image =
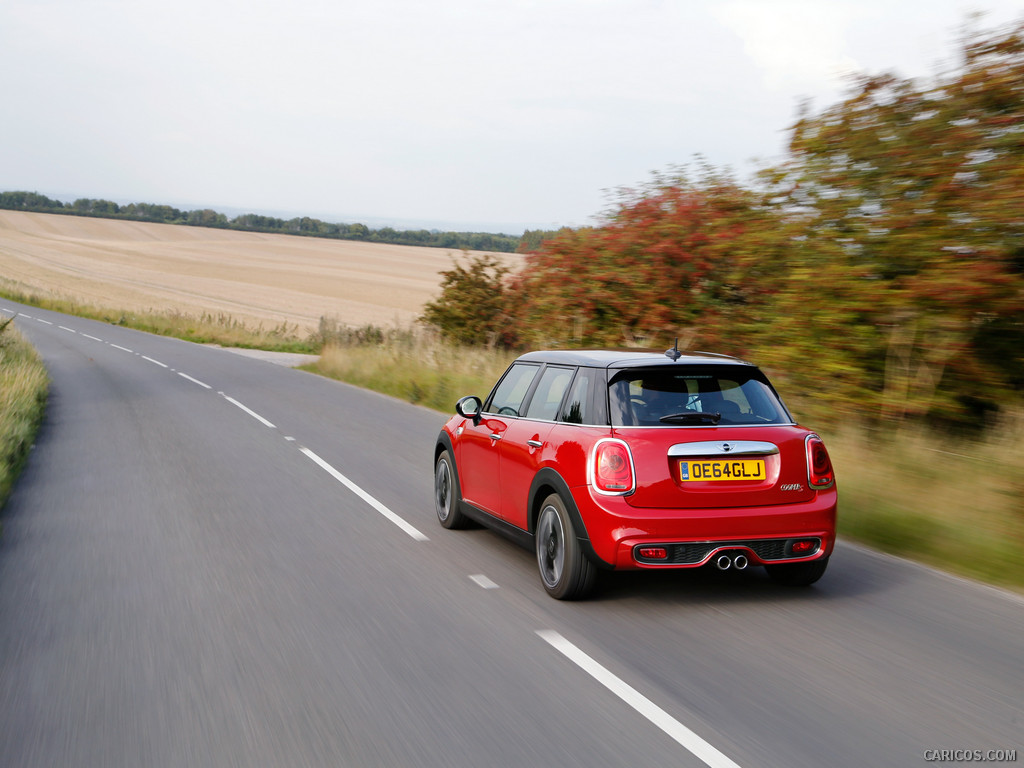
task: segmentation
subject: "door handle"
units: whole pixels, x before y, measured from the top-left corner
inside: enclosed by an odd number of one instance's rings
[[[490,439],[494,440],[498,440],[502,439],[502,435],[495,433],[490,434]]]
[[[543,442],[538,440],[530,439],[526,441],[528,446],[535,448],[539,448],[543,447]]]

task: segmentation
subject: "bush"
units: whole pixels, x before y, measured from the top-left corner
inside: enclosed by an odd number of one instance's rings
[[[443,278],[441,295],[437,300],[427,303],[420,321],[437,328],[445,339],[454,343],[511,346],[517,341],[508,321],[508,292],[505,278],[510,270],[491,255],[476,255],[468,257],[466,265],[455,262],[452,269],[441,273]]]

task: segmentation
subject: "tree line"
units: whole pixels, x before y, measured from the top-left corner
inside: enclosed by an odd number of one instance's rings
[[[966,428],[985,426],[1001,413],[1020,408],[1024,381],[1024,22],[1013,27],[964,35],[956,68],[925,83],[888,75],[857,77],[844,100],[815,115],[803,108],[792,131],[786,159],[747,185],[708,165],[658,175],[640,189],[624,190],[601,226],[563,231],[537,245],[518,274],[511,274],[494,259],[475,258],[444,273],[441,295],[425,309],[423,317],[452,339],[520,346],[643,346],[665,349],[677,336],[681,347],[725,352],[757,360],[794,390],[838,416],[892,422],[915,420]]]
[[[182,210],[171,206],[146,203],[118,204],[109,200],[82,198],[66,203],[35,192],[8,191],[0,193],[0,209],[73,215],[227,229],[252,232],[273,233],[405,245],[494,252],[513,252],[540,242],[554,232],[528,231],[521,237],[503,234],[430,230],[397,230],[391,227],[373,229],[361,223],[330,223],[306,216],[287,219],[250,213],[230,218],[212,209]]]

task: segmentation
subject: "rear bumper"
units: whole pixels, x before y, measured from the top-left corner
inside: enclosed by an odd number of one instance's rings
[[[809,501],[784,505],[729,508],[684,509],[638,508],[630,506],[622,497],[601,495],[593,492],[590,486],[581,486],[571,490],[594,555],[615,569],[700,567],[720,551],[742,551],[752,564],[811,561],[830,555],[835,543],[837,494],[834,488],[819,492]],[[797,539],[820,539],[819,548],[808,556],[792,557],[785,543]],[[670,557],[660,562],[644,561],[635,555],[635,549],[641,545],[667,547],[671,552]]]

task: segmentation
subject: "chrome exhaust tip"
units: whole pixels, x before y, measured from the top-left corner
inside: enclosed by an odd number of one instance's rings
[[[732,566],[733,562],[729,555],[725,554],[721,554],[716,560],[716,567],[720,570],[724,571],[729,569]]]
[[[749,564],[748,558],[742,554],[737,554],[733,560],[733,566],[738,570],[742,570],[746,569]]]

